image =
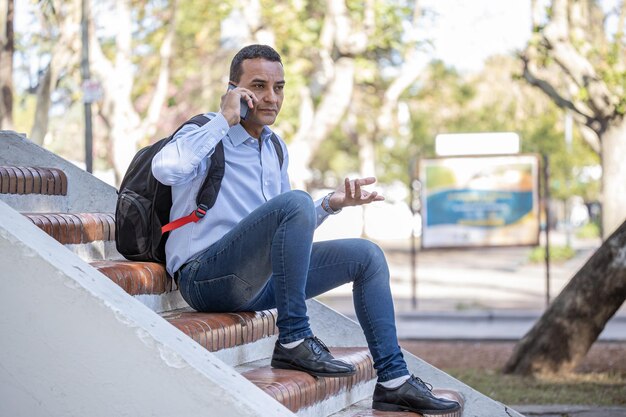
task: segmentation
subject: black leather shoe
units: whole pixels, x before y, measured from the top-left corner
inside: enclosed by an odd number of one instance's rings
[[[412,375],[404,384],[397,388],[393,389],[388,389],[379,384],[376,384],[373,396],[373,401],[372,408],[384,411],[410,411],[422,414],[444,414],[454,412],[460,410],[460,405],[458,402],[435,397],[432,393],[432,386],[424,382],[419,378]]]
[[[341,377],[354,375],[357,369],[351,364],[336,359],[331,355],[329,350],[324,343],[320,341],[317,337],[308,337],[301,344],[291,349],[283,347],[277,340],[271,363],[272,367],[282,369],[288,369],[302,371],[315,376],[326,377]]]

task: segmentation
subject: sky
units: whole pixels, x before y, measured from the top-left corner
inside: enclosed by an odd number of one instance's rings
[[[462,72],[475,72],[482,68],[485,58],[495,54],[509,54],[522,49],[530,37],[531,28],[530,7],[530,0],[421,0],[420,5],[426,11],[431,11],[424,23],[424,35],[433,41],[434,48],[431,52],[438,58]]]

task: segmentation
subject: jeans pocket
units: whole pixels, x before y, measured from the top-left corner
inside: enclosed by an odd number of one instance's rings
[[[245,280],[234,274],[229,274],[208,279],[198,280],[194,282],[194,290],[196,309],[202,311],[221,312],[236,311],[249,302],[252,294],[252,286]]]

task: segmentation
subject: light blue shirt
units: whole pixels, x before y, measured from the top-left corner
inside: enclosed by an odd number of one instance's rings
[[[196,209],[196,197],[210,165],[210,158],[217,144],[221,140],[224,148],[225,172],[215,204],[200,221],[183,226],[171,232],[166,245],[167,270],[172,275],[193,256],[205,250],[227,233],[256,208],[280,194],[291,190],[287,171],[289,158],[285,143],[280,140],[284,156],[282,168],[275,148],[270,139],[272,132],[267,126],[262,130],[260,145],[258,140],[251,137],[240,124],[231,127],[220,113],[206,113],[211,121],[201,127],[190,125],[183,127],[167,145],[152,160],[152,171],[155,178],[163,184],[171,186],[173,203],[171,208],[170,221],[186,216]],[[321,224],[329,214],[321,207],[321,199],[316,201],[317,225]]]

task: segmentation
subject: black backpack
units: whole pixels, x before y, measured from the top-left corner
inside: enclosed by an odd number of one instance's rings
[[[214,204],[218,195],[225,169],[223,142],[219,141],[212,156],[209,170],[196,198],[197,209],[188,216],[169,222],[172,203],[171,188],[159,182],[152,174],[152,159],[175,135],[186,124],[194,124],[200,127],[209,122],[210,119],[203,115],[197,115],[183,124],[170,136],[140,150],[132,160],[121,184],[116,205],[115,222],[115,238],[117,251],[127,259],[135,261],[148,261],[165,263],[165,244],[170,231],[189,223],[199,221]],[[279,139],[273,134],[271,140],[275,148],[282,168],[284,156]]]

